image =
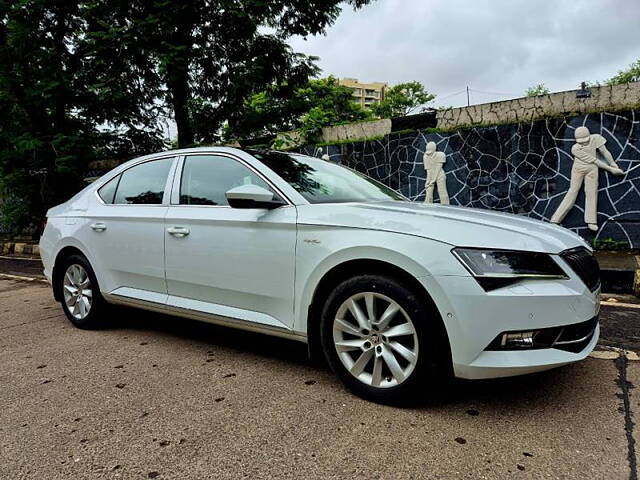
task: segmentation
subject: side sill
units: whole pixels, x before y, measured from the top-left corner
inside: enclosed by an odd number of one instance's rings
[[[204,312],[128,297],[113,294],[101,293],[107,302],[114,304],[139,308],[150,311],[177,316],[232,328],[244,330],[298,341],[303,343],[307,343],[307,336],[303,334],[295,333],[284,328],[262,325],[240,319],[225,317]]]

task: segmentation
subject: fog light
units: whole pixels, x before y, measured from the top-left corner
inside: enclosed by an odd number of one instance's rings
[[[534,331],[525,332],[503,333],[501,341],[501,347],[506,349],[513,348],[529,348],[533,347],[533,343]]]

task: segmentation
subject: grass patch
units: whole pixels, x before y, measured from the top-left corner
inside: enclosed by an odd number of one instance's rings
[[[625,241],[618,241],[611,238],[604,238],[600,239],[595,239],[591,242],[594,249],[599,251],[603,250],[616,251],[626,250],[630,250],[630,245]]]
[[[369,141],[377,141],[384,140],[387,135],[379,135],[377,136],[365,137],[361,138],[340,140],[336,141],[315,143],[316,144],[312,144],[317,147],[330,146],[334,146],[352,143],[361,143]]]

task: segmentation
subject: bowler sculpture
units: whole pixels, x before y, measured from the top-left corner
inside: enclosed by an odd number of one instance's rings
[[[625,172],[618,167],[611,154],[605,146],[607,140],[599,134],[591,134],[587,127],[582,126],[575,129],[575,137],[576,141],[571,150],[574,157],[574,162],[571,173],[570,187],[551,219],[552,223],[560,224],[567,214],[575,204],[577,196],[584,182],[585,197],[584,220],[590,230],[598,231],[597,215],[598,175],[601,168],[615,175],[621,175]],[[597,157],[598,150],[606,162],[601,161]]]
[[[449,199],[446,182],[446,175],[443,168],[446,158],[445,153],[436,151],[436,146],[435,142],[427,142],[426,149],[423,158],[425,170],[427,174],[425,192],[425,203],[433,203],[433,196],[434,188],[437,184],[438,193],[441,204],[450,204]]]

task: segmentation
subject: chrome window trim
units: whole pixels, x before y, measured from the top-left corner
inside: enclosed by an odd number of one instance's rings
[[[175,168],[177,161],[180,156],[175,154],[171,155],[167,154],[167,155],[144,159],[129,166],[103,182],[94,189],[94,194],[100,204],[109,207],[138,207],[142,206],[147,207],[167,207],[169,198],[167,196],[167,189],[172,185],[169,181],[175,173]],[[162,204],[125,204],[105,203],[98,193],[99,189],[118,176],[120,176],[127,171],[139,165],[150,162],[160,160],[166,159],[169,158],[173,158],[174,160],[169,170],[165,187]]]
[[[283,193],[281,189],[276,186],[268,177],[241,158],[235,155],[226,152],[212,151],[189,153],[182,155],[179,167],[176,168],[176,173],[172,188],[176,188],[176,193],[174,196],[173,189],[169,206],[173,207],[178,206],[182,207],[213,208],[233,208],[228,205],[199,205],[183,204],[179,203],[181,183],[185,160],[191,156],[212,156],[212,155],[225,157],[238,162],[260,178],[286,202],[282,207],[294,206],[294,204],[287,195]]]

